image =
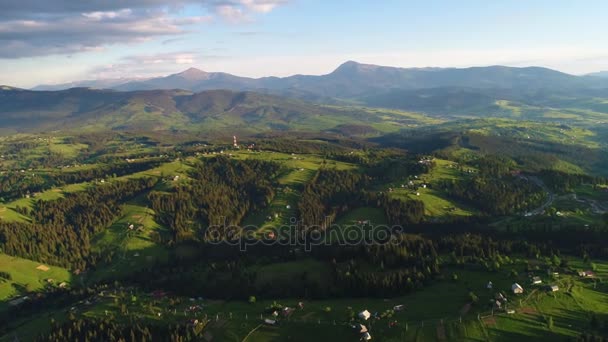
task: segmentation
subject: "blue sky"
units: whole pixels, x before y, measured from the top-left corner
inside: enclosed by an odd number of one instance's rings
[[[28,87],[43,83],[59,83],[82,79],[148,77],[169,74],[193,67],[208,71],[223,71],[251,77],[328,73],[347,60],[403,67],[460,67],[501,64],[515,66],[544,66],[575,74],[579,74],[608,69],[608,47],[605,43],[608,35],[608,1],[486,1],[324,0],[107,0],[0,0],[0,84]]]

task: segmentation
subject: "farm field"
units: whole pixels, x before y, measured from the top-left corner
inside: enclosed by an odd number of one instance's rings
[[[420,175],[415,178],[412,177],[399,183],[394,183],[384,186],[391,188],[390,196],[399,199],[413,199],[422,201],[425,206],[425,214],[427,217],[440,220],[448,217],[461,216],[471,216],[479,213],[476,209],[469,206],[449,198],[436,184],[441,181],[450,180],[456,180],[470,176],[469,169],[474,173],[474,168],[467,167],[466,170],[460,169],[457,163],[441,159],[434,159],[435,166],[430,173]]]
[[[154,221],[154,212],[146,206],[145,199],[140,197],[123,205],[122,216],[103,232],[96,236],[92,242],[94,249],[102,254],[112,254],[116,256],[110,264],[105,264],[92,275],[88,281],[97,281],[111,277],[118,277],[151,265],[165,262],[168,257],[168,250],[153,241],[153,234],[163,234],[164,228]]]
[[[48,266],[41,263],[0,253],[0,272],[10,275],[10,279],[0,278],[0,303],[0,308],[5,305],[5,301],[10,298],[20,295],[24,295],[28,292],[33,292],[38,291],[49,285],[56,286],[63,282],[70,282],[71,276],[67,269],[55,266]],[[49,283],[48,279],[52,279],[52,283]]]

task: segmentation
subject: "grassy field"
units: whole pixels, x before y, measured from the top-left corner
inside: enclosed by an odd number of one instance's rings
[[[29,292],[37,291],[50,284],[47,280],[52,279],[54,284],[56,285],[62,282],[69,282],[71,278],[70,272],[63,268],[50,265],[48,270],[45,268],[37,269],[37,267],[44,264],[25,259],[10,256],[0,253],[0,271],[10,274],[10,280],[0,278],[0,302],[4,301],[15,296]]]
[[[391,197],[401,199],[415,199],[424,202],[426,216],[430,218],[439,220],[443,218],[457,216],[470,216],[479,212],[474,208],[450,199],[438,186],[434,186],[440,181],[449,180],[457,180],[465,177],[469,177],[469,174],[458,168],[456,163],[450,161],[439,159],[434,159],[436,166],[432,169],[430,173],[421,175],[416,178],[405,179],[401,182],[389,184],[384,186],[385,188],[392,187]],[[470,166],[465,169],[474,170]],[[411,180],[413,186],[408,185]]]
[[[359,224],[359,221],[369,221],[369,224],[374,225],[384,225],[388,224],[386,217],[382,209],[376,208],[358,208],[353,210],[352,210],[341,216],[337,218],[335,224],[344,226],[355,225]]]
[[[95,272],[89,280],[94,281],[114,276],[119,276],[152,265],[157,262],[166,261],[169,251],[164,247],[152,241],[152,234],[158,233],[162,234],[165,229],[154,221],[154,211],[147,207],[145,198],[139,197],[127,203],[122,206],[122,216],[109,227],[93,239],[92,243],[93,249],[103,253],[101,254],[111,253],[115,255],[111,264],[104,265]],[[133,225],[133,229],[128,228]]]

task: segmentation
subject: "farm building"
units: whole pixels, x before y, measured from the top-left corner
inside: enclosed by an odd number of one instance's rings
[[[594,277],[595,275],[596,274],[592,271],[579,271],[578,273],[580,277]]]
[[[18,306],[22,304],[29,299],[27,296],[19,298],[15,299],[14,299],[8,302],[9,305],[12,306]]]
[[[277,321],[275,320],[269,319],[265,319],[264,322],[265,324],[270,325],[276,325]]]
[[[358,332],[358,333],[363,334],[368,332],[368,330],[366,326],[361,324],[355,324],[354,326],[353,324],[353,329]]]
[[[523,286],[522,288],[518,283],[514,283],[512,286],[512,290],[514,294],[520,294],[524,292]]]
[[[359,318],[364,320],[368,320],[371,316],[371,313],[367,310],[361,311],[358,315]]]
[[[536,276],[532,278],[532,284],[537,285],[542,283],[542,281],[540,277]]]

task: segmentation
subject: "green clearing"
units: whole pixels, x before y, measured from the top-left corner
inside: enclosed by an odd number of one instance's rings
[[[37,269],[37,267],[44,264],[21,258],[9,256],[4,254],[0,254],[0,272],[5,272],[10,274],[10,280],[0,278],[0,301],[4,301],[18,295],[23,295],[29,292],[38,291],[51,284],[46,280],[51,279],[54,285],[60,284],[62,282],[69,282],[71,278],[70,273],[65,269],[57,266],[45,265],[50,268],[46,271]]]
[[[469,206],[450,199],[436,184],[441,181],[448,180],[456,180],[471,176],[470,174],[459,168],[457,163],[441,159],[434,159],[435,166],[430,173],[421,175],[416,178],[411,178],[399,183],[393,183],[383,186],[383,188],[389,187],[394,190],[389,193],[391,197],[404,200],[411,199],[419,200],[424,203],[426,216],[433,219],[440,219],[457,216],[471,216],[477,214],[477,210]],[[475,171],[470,166],[465,169]]]
[[[337,219],[335,223],[337,225],[346,226],[355,225],[359,224],[359,221],[369,221],[369,225],[384,225],[388,224],[386,217],[382,209],[376,208],[371,208],[367,207],[365,208],[360,208],[354,209],[339,217]]]
[[[255,226],[262,232],[270,228],[276,228],[289,225],[291,223],[290,219],[295,217],[296,210],[299,197],[299,193],[304,186],[314,175],[317,170],[322,167],[333,168],[340,170],[350,170],[358,168],[353,164],[331,160],[325,160],[321,157],[317,155],[303,154],[292,154],[273,152],[261,152],[240,151],[232,153],[232,157],[236,159],[257,159],[281,163],[284,167],[286,171],[278,178],[277,182],[279,185],[276,195],[268,207],[251,214],[246,217],[243,222],[243,226]]]
[[[18,207],[25,208],[32,210],[36,200],[50,201],[63,198],[65,194],[82,191],[93,183],[86,182],[84,183],[71,184],[63,187],[51,189],[40,193],[35,194],[29,198],[21,198],[5,204],[4,207],[0,207],[0,219],[11,222],[24,222],[29,221],[29,218],[16,212],[14,209]]]
[[[136,270],[153,265],[158,262],[166,261],[169,252],[165,247],[154,242],[152,238],[152,234],[162,234],[165,229],[154,221],[154,211],[146,206],[145,198],[141,197],[129,202],[122,206],[122,217],[101,233],[92,241],[93,249],[104,254],[113,252],[114,256],[112,263],[99,268],[93,275],[92,280],[104,279],[110,277],[123,275]],[[128,228],[133,224],[133,229]]]

